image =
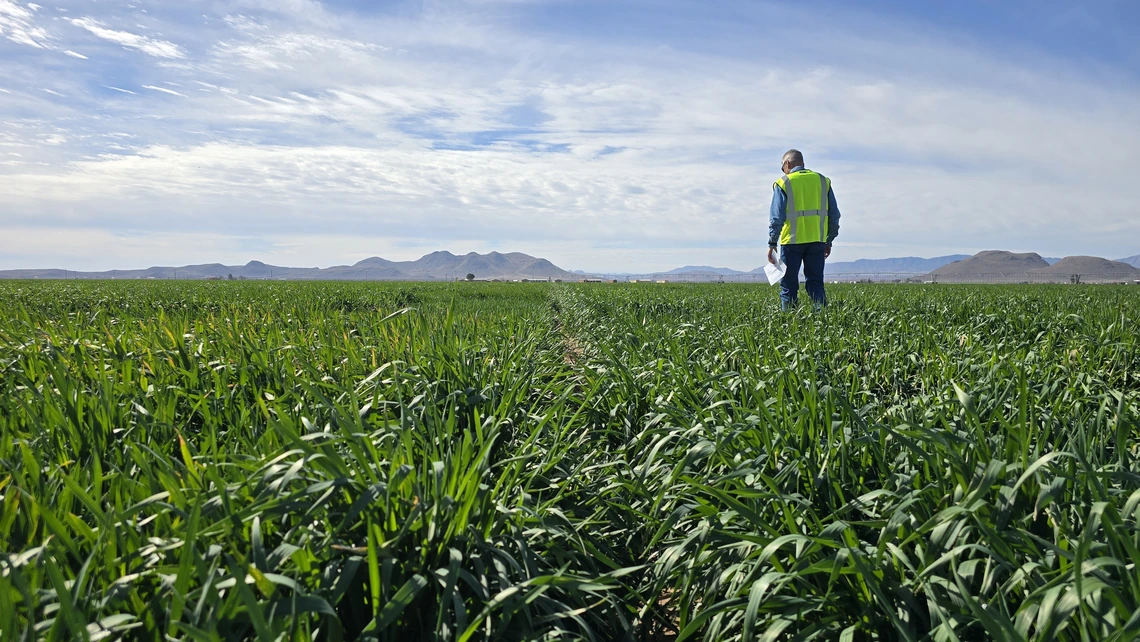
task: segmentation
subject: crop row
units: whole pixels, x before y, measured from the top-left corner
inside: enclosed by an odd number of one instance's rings
[[[1140,633],[1140,453],[1137,449],[1140,406],[1139,298],[1127,289],[848,286],[834,289],[831,307],[780,314],[771,289],[723,285],[616,288],[525,284],[11,283],[0,294],[0,638],[508,640],[553,639],[1047,640],[1131,639]]]

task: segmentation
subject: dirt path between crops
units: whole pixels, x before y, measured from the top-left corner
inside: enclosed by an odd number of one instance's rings
[[[679,635],[680,615],[678,606],[674,603],[676,597],[672,591],[667,589],[661,593],[657,600],[656,608],[657,616],[652,618],[647,622],[643,637],[648,642],[674,642]]]
[[[638,639],[644,642],[675,642],[680,633],[680,613],[676,595],[671,589],[667,589],[658,596],[655,606],[642,624]],[[563,321],[559,305],[552,305],[553,329],[558,334],[564,363],[574,369],[584,366],[587,359],[586,351],[587,341],[573,333]]]
[[[581,345],[577,338],[567,333],[563,333],[562,346],[563,344],[563,356],[565,363],[572,366],[576,366],[583,359],[584,353]]]

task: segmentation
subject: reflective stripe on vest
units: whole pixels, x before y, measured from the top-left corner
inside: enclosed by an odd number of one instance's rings
[[[808,170],[804,170],[780,178],[775,184],[783,189],[787,197],[786,220],[781,233],[780,241],[783,245],[826,241],[828,221],[828,195],[830,188],[828,179],[824,176]],[[819,199],[804,198],[808,201],[815,200],[819,209],[800,209],[792,185],[793,181],[801,186],[801,191],[819,189]],[[800,218],[817,217],[818,225],[800,225]],[[818,185],[814,182],[818,176]]]

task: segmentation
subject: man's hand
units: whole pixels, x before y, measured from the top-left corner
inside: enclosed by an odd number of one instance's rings
[[[768,260],[772,265],[778,265],[776,252],[776,248],[769,248],[768,255]]]
[[[830,245],[826,245],[825,248],[824,253],[824,257],[825,259],[829,258],[832,248]]]

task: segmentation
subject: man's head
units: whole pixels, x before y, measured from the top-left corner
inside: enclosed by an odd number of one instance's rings
[[[783,155],[781,167],[784,174],[788,174],[792,168],[804,166],[804,159],[801,151],[794,149],[790,149]]]

